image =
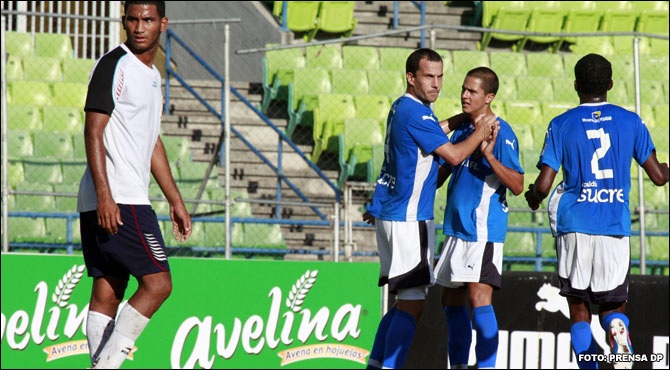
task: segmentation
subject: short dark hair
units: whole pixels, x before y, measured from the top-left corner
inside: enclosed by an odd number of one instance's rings
[[[482,88],[486,94],[490,93],[497,94],[499,86],[499,80],[497,74],[491,69],[487,67],[481,66],[483,67],[478,67],[471,70],[467,73],[466,77],[471,77],[479,79],[482,81]]]
[[[411,73],[415,75],[418,71],[420,62],[422,59],[426,59],[432,62],[443,62],[441,55],[435,51],[431,49],[427,48],[421,48],[412,52],[408,57],[406,63],[406,73]]]
[[[581,58],[576,64],[574,68],[575,78],[577,85],[578,91],[585,94],[594,95],[602,95],[606,93],[612,78],[612,68],[611,64],[607,59],[600,55],[591,53]]]
[[[158,13],[161,19],[165,17],[165,1],[125,1],[124,4],[124,14],[128,14],[128,9],[130,5],[155,5],[157,8]]]

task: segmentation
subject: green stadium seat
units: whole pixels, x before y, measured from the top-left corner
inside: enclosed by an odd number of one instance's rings
[[[443,69],[444,73],[449,73],[453,72],[453,64],[452,55],[450,50],[442,49],[436,49],[437,52],[441,55],[443,63]]]
[[[548,1],[540,3],[538,7],[533,7],[529,17],[526,31],[537,33],[558,33],[562,32],[566,15],[566,11],[557,6],[553,8],[549,7],[550,4],[558,4],[559,2]],[[555,47],[560,40],[560,36],[552,36],[526,35],[520,42],[516,50],[522,51],[528,41],[538,44],[549,44],[549,51],[556,51]]]
[[[650,10],[663,11],[668,12],[669,8],[669,4],[668,1],[633,1],[632,6],[633,10],[640,12],[646,10]]]
[[[313,133],[314,147],[311,156],[312,162],[317,163],[320,157],[323,152],[335,152],[338,146],[337,141],[338,135],[343,131],[344,121],[348,118],[352,118],[356,116],[356,111],[353,96],[349,94],[319,94],[317,98],[317,105],[314,110],[314,118]]]
[[[67,34],[47,33],[35,33],[35,55],[39,57],[52,57],[62,59],[67,59],[74,57],[71,39]]]
[[[370,118],[378,120],[381,124],[385,125],[391,106],[391,101],[389,97],[384,95],[354,95],[354,102],[356,110],[356,117],[361,118]]]
[[[496,30],[504,30],[525,32],[531,12],[530,8],[520,7],[503,7],[498,9],[497,14],[493,17],[492,22],[488,28]],[[516,34],[498,33],[488,31],[483,34],[479,50],[485,50],[493,39],[506,42],[513,42],[512,50],[519,50],[518,46],[525,36]]]
[[[245,247],[269,249],[286,249],[286,244],[279,224],[266,224],[246,223],[244,226],[244,239],[243,246]]]
[[[29,33],[10,31],[5,31],[5,50],[7,54],[19,57],[30,56],[34,56],[34,45],[33,36]]]
[[[608,96],[607,98],[609,102],[619,105],[624,105],[634,100],[634,95],[629,93],[628,86],[627,82],[623,81],[614,81],[612,89],[608,91]]]
[[[367,71],[362,69],[333,69],[331,71],[332,93],[337,94],[363,95],[368,94],[369,89]]]
[[[176,161],[187,163],[191,162],[191,158],[190,143],[189,139],[183,136],[175,136],[161,135],[161,140],[165,149],[167,157],[170,162],[178,162]]]
[[[23,64],[24,78],[26,80],[53,82],[62,81],[63,76],[60,59],[51,57],[30,57],[24,56],[22,59]]]
[[[432,108],[435,115],[439,120],[447,119],[453,116],[462,112],[461,102],[460,99],[455,99],[439,97],[433,104]]]
[[[317,18],[315,29],[311,31],[308,37],[310,40],[314,38],[318,32],[324,32],[332,34],[341,34],[342,38],[351,36],[357,24],[357,20],[354,15],[355,1],[321,1]]]
[[[61,168],[63,176],[63,180],[62,181],[65,186],[72,184],[79,184],[84,173],[87,165],[86,159],[72,159],[70,160],[61,160]]]
[[[204,223],[205,243],[205,247],[224,248],[225,246],[225,242],[226,230],[225,223],[220,223],[208,222]],[[244,225],[240,223],[233,223],[231,226],[232,231],[231,244],[232,247],[238,247],[244,243]]]
[[[87,83],[61,82],[53,82],[51,85],[53,91],[52,106],[71,107],[75,107],[83,110],[85,105],[88,88]]]
[[[550,77],[526,76],[519,76],[516,78],[517,94],[517,98],[520,100],[535,100],[539,101],[552,100],[554,99],[552,81]],[[507,111],[508,115],[509,111]]]
[[[7,58],[5,66],[6,76],[8,81],[18,80],[22,80],[24,78],[23,65],[22,61],[20,56],[9,54]]]
[[[7,128],[10,130],[24,130],[32,132],[42,129],[43,125],[42,120],[41,113],[38,107],[29,105],[7,105]]]
[[[46,235],[46,225],[43,217],[36,217],[32,218],[26,217],[10,217],[8,220],[8,238],[10,243],[27,243],[36,242],[40,243],[49,241]]]
[[[31,105],[41,107],[51,105],[52,101],[52,93],[49,84],[41,81],[31,81],[20,80],[16,81],[9,81],[8,85],[10,93],[10,101],[12,105]]]
[[[86,160],[85,138],[83,133],[76,133],[72,135],[73,143],[73,155],[75,159],[81,159]]]
[[[535,234],[528,232],[508,232],[504,244],[504,253],[503,260],[507,257],[531,257],[536,255],[536,238]]]
[[[651,127],[655,127],[656,125],[654,114],[653,105],[644,103],[640,103],[640,112],[639,114],[647,126]],[[632,110],[635,111],[635,109]]]
[[[34,151],[34,155],[39,158],[73,159],[74,155],[74,149],[72,140],[72,136],[69,132],[59,131],[38,131],[33,134]]]
[[[343,69],[379,69],[380,65],[379,54],[376,47],[370,46],[348,45],[343,45],[342,49]]]
[[[32,156],[34,152],[34,148],[32,135],[30,131],[24,130],[19,130],[9,129],[7,132],[7,151],[9,159],[19,159]]]
[[[231,189],[230,193],[231,205],[231,217],[254,217],[250,203],[246,201],[238,201],[235,199],[249,199],[249,195],[247,191],[243,189],[241,190],[237,190]],[[223,213],[225,210],[225,188],[219,186],[208,189],[210,198],[212,200],[220,201],[222,205],[212,205],[212,211],[219,210]]]
[[[650,80],[667,81],[670,77],[669,58],[667,54],[664,56],[649,56],[644,58],[640,58],[640,80]],[[667,90],[663,93],[666,95],[668,94]]]
[[[319,45],[309,46],[305,48],[305,59],[307,68],[314,68],[337,69],[342,68],[343,63],[341,47],[339,45],[331,44],[325,44],[323,45]]]
[[[489,55],[486,51],[470,50],[452,50],[453,68],[454,72],[457,77],[459,76],[459,81],[463,81],[467,73],[473,69],[482,66],[490,67]]]
[[[504,103],[506,116],[503,118],[509,123],[510,123],[515,130],[518,126],[523,124],[545,126],[547,125],[543,122],[542,111],[538,101],[505,101]]]
[[[266,112],[272,100],[276,100],[286,102],[288,98],[288,85],[293,79],[293,72],[294,68],[305,68],[305,57],[301,48],[291,48],[290,49],[268,50],[262,58],[262,73],[263,99],[261,105],[261,112]]]
[[[561,55],[542,52],[535,52],[526,54],[527,70],[527,76],[553,77],[551,78],[562,77],[566,75],[563,60]]]
[[[88,84],[89,80],[89,76],[97,60],[92,59],[78,58],[73,58],[71,59],[62,59],[63,81],[66,82],[85,83]]]
[[[559,77],[557,78],[552,78],[551,81],[554,99],[559,102],[575,102],[575,106],[579,102],[579,98],[576,91],[574,87],[574,78],[564,77]]]
[[[628,82],[634,81],[634,63],[632,55],[628,56],[624,55],[617,55],[617,58],[610,58],[609,60],[612,66],[612,77],[614,81],[621,80]]]
[[[650,134],[654,143],[656,147],[657,151],[663,152],[667,152],[669,150],[668,135],[668,127],[649,127]]]
[[[583,54],[596,53],[607,57],[615,55],[615,50],[611,36],[592,36],[590,37],[579,37],[576,41],[576,43],[569,46],[570,51],[577,54]]]
[[[369,88],[369,93],[372,95],[383,96],[387,96],[393,101],[403,95],[406,90],[406,84],[405,73],[394,70],[383,70],[370,70],[367,72]]]
[[[179,187],[180,193],[185,204],[187,209],[192,215],[198,213],[204,213],[211,212],[212,208],[211,203],[207,202],[200,202],[203,201],[209,201],[209,193],[205,188],[199,197],[198,195],[200,192],[200,188],[199,184],[194,184],[188,185],[180,184]]]
[[[286,131],[286,134],[290,137],[297,126],[312,127],[313,123],[313,111],[317,104],[317,94],[327,94],[331,92],[331,85],[330,76],[328,70],[323,68],[299,68],[294,70],[294,78],[292,82],[289,86],[288,105],[289,120]]]
[[[541,105],[542,114],[543,118],[543,121],[547,126],[551,120],[555,117],[577,106],[566,102],[543,101],[540,105]]]
[[[16,205],[17,209],[22,211],[45,212],[52,212],[56,211],[56,199],[53,193],[54,191],[52,185],[44,183],[24,182],[24,183],[17,185],[17,191],[29,192],[34,194],[16,194]]]
[[[572,8],[567,10],[567,12],[563,29],[563,33],[593,33],[598,31],[602,16],[602,12],[593,8],[593,9],[584,8],[580,9],[574,7],[584,3],[596,3],[594,2],[574,2],[568,5],[568,2],[561,2]],[[563,36],[558,42],[555,47],[556,51],[560,50],[562,45],[566,43],[571,46],[578,42],[578,37],[574,36]],[[591,39],[589,37],[584,39]],[[609,41],[608,37],[605,38]]]
[[[360,181],[367,181],[369,172],[373,169],[373,147],[376,145],[383,145],[384,139],[384,134],[382,131],[378,120],[371,118],[361,118],[355,117],[345,119],[342,132],[338,136],[338,149],[340,169],[340,175],[338,179],[338,187],[342,189],[346,181],[353,177]]]
[[[320,1],[287,1],[287,14],[281,14],[282,19],[286,17],[286,27],[293,32],[305,32],[304,39],[306,41],[312,41],[309,38],[309,31],[313,31],[316,27],[317,18],[319,9]]]
[[[24,175],[26,183],[45,184],[62,183],[63,179],[62,168],[59,160],[54,158],[25,158],[22,160],[25,173]]]
[[[83,113],[83,108],[52,106],[47,106],[43,108],[44,126],[44,131],[63,131],[72,134],[83,133],[84,129],[84,124],[82,115]]]
[[[8,184],[10,188],[15,189],[15,186],[25,181],[24,170],[22,161],[18,160],[8,160],[7,171],[8,180]]]
[[[523,53],[512,52],[508,51],[489,52],[490,67],[495,71],[499,78],[504,77],[514,77],[528,74],[527,71],[526,59]]]
[[[669,116],[670,118],[669,108],[668,104],[658,104],[653,106],[653,110],[655,125],[657,127],[661,127],[667,130],[669,126]]]
[[[498,101],[507,100],[517,100],[517,95],[516,78],[513,76],[499,76],[499,85],[496,97]],[[491,108],[493,108],[497,102],[494,100],[491,104]]]
[[[378,49],[380,61],[380,69],[384,70],[399,71],[404,75],[405,73],[406,60],[413,50],[408,48],[392,47],[382,47]]]
[[[79,187],[79,183],[64,183],[60,184],[54,184],[53,187],[54,192],[59,194],[54,194],[55,200],[56,210],[59,212],[76,212],[77,208],[77,196]],[[72,231],[79,233],[79,229]]]
[[[210,164],[206,162],[193,162],[179,162],[177,167],[178,171],[178,177],[176,177],[178,184],[189,186],[199,186],[206,175]],[[206,185],[208,187],[217,187],[221,185],[218,177],[218,169],[216,165],[214,165],[211,170],[207,178]]]
[[[641,80],[640,97],[640,101],[649,104],[655,105],[664,104],[669,103],[665,101],[665,95],[663,89],[663,85],[662,81],[656,80]],[[633,99],[631,93],[631,101]]]

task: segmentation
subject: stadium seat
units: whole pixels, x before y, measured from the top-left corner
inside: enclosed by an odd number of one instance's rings
[[[354,15],[355,1],[321,1],[317,17],[316,26],[309,34],[308,39],[311,40],[316,36],[318,32],[325,32],[331,34],[341,34],[342,38],[351,36],[357,24],[357,20]]]
[[[70,59],[62,59],[63,81],[65,82],[88,83],[90,74],[92,69],[96,62],[97,61],[93,59],[77,58]]]
[[[8,81],[18,80],[22,80],[24,77],[22,58],[16,55],[8,54],[5,66],[6,76]]]
[[[576,104],[564,103],[560,102],[548,101],[544,101],[540,103],[542,112],[543,121],[547,126],[551,120],[555,117],[565,112],[570,109],[576,107]]]
[[[72,134],[79,133],[83,133],[84,129],[84,124],[82,116],[84,108],[48,106],[43,108],[43,113],[44,121],[43,125],[45,131],[63,131]]]
[[[527,71],[526,59],[523,53],[512,52],[508,51],[489,52],[490,68],[497,74],[499,78],[506,77],[514,77],[528,74]]]
[[[244,236],[243,247],[251,248],[272,249],[286,249],[286,244],[279,224],[268,224],[246,223],[244,225]]]
[[[553,77],[551,78],[559,77],[563,77],[565,74],[564,62],[560,54],[552,54],[544,52],[534,52],[526,54],[527,70],[527,76]]]
[[[40,158],[23,158],[23,165],[25,173],[24,175],[26,183],[45,184],[62,183],[63,178],[62,169],[59,159],[47,158],[48,159]]]
[[[231,189],[230,193],[231,205],[231,217],[254,217],[250,203],[246,201],[238,201],[235,199],[249,199],[249,195],[247,191],[243,189],[239,190],[235,190]],[[220,205],[212,204],[212,211],[220,210],[223,213],[225,209],[225,188],[220,186],[216,187],[213,187],[209,189],[210,200],[221,201]]]
[[[317,94],[326,94],[331,92],[331,83],[328,70],[321,68],[299,68],[294,70],[294,80],[289,84],[288,105],[289,121],[286,130],[286,135],[290,137],[297,126],[312,127],[313,123],[313,111],[317,104]]]
[[[181,161],[173,171],[178,170],[178,176],[176,177],[178,184],[189,186],[200,186],[207,173],[210,164],[206,162],[187,162]],[[212,168],[206,181],[206,187],[220,187],[220,182],[218,176],[218,169],[215,164]]]
[[[362,69],[333,69],[331,71],[332,93],[337,94],[363,95],[368,94],[369,89],[367,71]]]
[[[507,257],[531,257],[536,256],[536,238],[535,234],[528,232],[508,232],[504,245],[504,253],[503,260]]]
[[[262,75],[263,97],[261,105],[261,112],[266,113],[271,101],[276,99],[280,101],[286,102],[288,98],[288,85],[293,79],[293,72],[294,68],[305,68],[305,57],[301,48],[291,48],[289,49],[270,50],[266,52],[262,59]]]
[[[451,51],[446,49],[436,49],[437,52],[441,55],[443,64],[443,69],[444,73],[449,73],[453,72],[453,63]]]
[[[8,238],[11,243],[32,243],[34,242],[41,243],[49,241],[46,235],[46,225],[43,217],[8,217]]]
[[[624,105],[630,102],[634,102],[634,95],[630,94],[628,88],[628,84],[623,80],[621,81],[614,81],[612,89],[608,91],[608,95],[607,98],[609,102],[620,105]]]
[[[557,5],[554,7],[549,7],[549,4],[558,4],[558,1],[548,1],[540,3],[537,7],[533,7],[528,20],[526,31],[537,33],[561,33],[563,28],[566,12]],[[528,41],[538,44],[549,44],[549,51],[556,52],[555,47],[560,40],[560,36],[527,35],[518,43],[516,51],[522,51]]]
[[[391,101],[389,97],[384,95],[357,95],[353,97],[356,110],[356,117],[361,118],[370,118],[378,120],[381,125],[385,125],[391,106]]]
[[[25,181],[25,178],[23,164],[21,160],[13,160],[8,160],[7,170],[8,180],[8,184],[11,189],[15,189],[15,186]]]
[[[204,223],[205,245],[206,247],[223,248],[225,247],[225,240],[226,230],[225,223],[211,222]],[[232,223],[231,226],[232,231],[231,244],[232,247],[238,247],[244,243],[244,224],[240,223]]]
[[[496,30],[504,30],[525,32],[531,11],[529,8],[523,7],[502,7],[498,9],[497,14],[493,17],[492,22],[488,28]],[[513,50],[518,51],[519,42],[523,40],[524,36],[517,34],[497,33],[488,31],[483,34],[479,50],[485,50],[493,39],[506,42],[513,42],[512,47]]]
[[[433,104],[432,108],[435,115],[439,120],[447,119],[453,116],[462,112],[461,102],[460,99],[445,98],[440,96]]]
[[[338,181],[338,188],[342,189],[345,183],[348,179],[353,177],[360,181],[368,181],[368,172],[372,171],[373,163],[373,147],[376,145],[383,145],[384,139],[384,133],[382,131],[378,120],[370,118],[361,118],[356,117],[345,119],[342,132],[338,136],[338,149],[340,169],[340,175]]]
[[[62,131],[38,131],[33,134],[34,151],[34,155],[39,158],[73,159],[74,154],[74,150],[71,133]]]
[[[29,33],[10,31],[5,31],[5,52],[9,55],[18,56],[16,57],[33,56],[34,54],[34,45],[33,36]]]
[[[648,56],[644,58],[640,58],[640,80],[656,80],[660,82],[667,81],[670,77],[669,58],[667,54],[664,56]],[[663,93],[666,95],[668,94],[667,90]]]
[[[574,78],[562,77],[552,78],[551,81],[553,92],[554,100],[560,102],[575,102],[575,106],[579,102],[579,98],[576,91],[574,87]]]
[[[62,81],[63,77],[60,59],[51,57],[28,57],[26,56],[22,58],[24,75],[24,79],[27,80],[51,82],[55,82]]]
[[[200,185],[196,183],[197,184],[181,184],[179,187],[180,192],[184,201],[186,207],[190,214],[209,213],[212,209],[211,203],[206,202],[210,200],[209,198],[209,192],[204,189],[200,194]]]
[[[54,190],[52,185],[45,183],[24,182],[24,183],[18,185],[16,190],[31,193],[29,194],[16,194],[16,205],[17,209],[22,211],[43,212],[56,212],[56,199],[53,194]]]
[[[64,185],[79,184],[87,166],[87,162],[83,159],[70,159],[66,160],[61,160],[61,168],[63,176],[62,182]]]
[[[29,105],[7,105],[7,128],[10,130],[26,130],[32,132],[42,129],[43,125],[40,111],[38,107]]]
[[[563,33],[594,33],[598,31],[602,16],[602,12],[598,10],[585,8],[582,9],[574,8],[575,4],[577,5],[585,3],[596,3],[594,2],[574,2],[570,4],[567,2],[561,2],[573,8],[567,10],[567,12],[563,29]],[[567,43],[569,47],[577,43],[579,37],[573,36],[563,36],[557,43],[555,47],[555,51],[559,51],[564,43]],[[590,37],[584,39],[590,39]]]
[[[79,182],[75,183],[70,183],[54,184],[53,189],[55,194],[56,210],[59,212],[76,212],[77,208],[77,197],[79,186]],[[79,234],[79,229],[73,230],[73,234]],[[81,178],[81,173],[79,177]]]
[[[520,100],[533,100],[542,101],[554,99],[553,92],[553,88],[551,78],[547,77],[527,76],[519,76],[516,78],[517,94],[517,98]]]
[[[183,136],[175,136],[161,135],[161,140],[165,149],[167,157],[170,162],[178,162],[176,161],[187,163],[191,162],[191,158],[190,143],[189,139]]]
[[[346,45],[342,45],[342,51],[343,69],[379,69],[380,66],[379,55],[376,47],[370,46]]]
[[[517,100],[517,88],[515,82],[516,78],[513,76],[499,76],[499,85],[498,90],[496,94],[496,99],[491,104],[492,109],[498,101],[509,100]]]
[[[86,154],[85,141],[84,134],[82,133],[75,133],[72,135],[73,141],[73,155],[75,159],[86,159]]]
[[[21,158],[33,156],[34,150],[33,140],[31,131],[25,130],[21,130],[9,129],[7,132],[7,151],[9,159],[21,159]]]
[[[667,130],[669,126],[669,117],[670,117],[668,104],[658,104],[653,106],[654,121],[656,122],[656,127],[662,127]]]
[[[503,118],[516,129],[517,125],[526,124],[534,126],[547,126],[543,121],[542,112],[538,101],[505,101],[504,104],[506,117]]]
[[[323,152],[335,152],[337,149],[337,137],[343,131],[344,121],[348,118],[352,118],[356,116],[356,110],[352,94],[319,94],[317,98],[317,105],[314,110],[314,118],[313,133],[314,147],[311,156],[312,162],[317,163],[320,157]]]
[[[311,41],[309,38],[309,33],[315,29],[316,25],[320,2],[321,1],[288,1],[286,14],[281,14],[281,21],[283,22],[285,17],[286,28],[294,32],[305,32],[304,39],[306,42]]]
[[[632,54],[630,56],[622,55],[617,55],[617,58],[610,58],[609,60],[612,66],[612,76],[613,80],[622,80],[631,83],[634,79],[634,64]]]
[[[465,78],[466,74],[472,69],[482,66],[490,67],[489,55],[486,51],[470,50],[452,50],[453,68],[455,76],[460,76],[460,81]]]
[[[380,69],[384,70],[399,71],[404,75],[407,57],[410,55],[413,50],[409,48],[391,47],[382,47],[378,49],[379,53],[380,63]]]
[[[331,44],[326,44],[324,45],[319,45],[309,46],[305,48],[305,59],[307,68],[313,68],[336,69],[342,68],[343,63],[341,47],[339,45]]]
[[[11,100],[10,101],[12,105],[31,105],[40,107],[51,105],[52,101],[52,93],[48,83],[37,81],[30,81],[21,80],[17,81],[12,81],[8,82]]]
[[[394,70],[369,70],[367,73],[368,77],[369,91],[370,95],[387,96],[393,101],[403,95],[406,90],[406,86],[405,73]]]
[[[55,33],[35,33],[35,55],[39,57],[52,57],[62,59],[74,58],[71,39],[68,35]]]
[[[61,82],[55,82],[51,84],[53,92],[52,103],[53,106],[68,107],[75,107],[83,110],[84,106],[85,106],[88,87],[87,83]]]

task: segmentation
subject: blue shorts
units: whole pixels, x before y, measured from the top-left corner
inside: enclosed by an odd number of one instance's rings
[[[169,267],[165,245],[155,212],[150,205],[130,205],[118,204],[124,225],[118,227],[118,233],[112,236],[97,224],[97,211],[82,212],[80,225],[83,254],[89,277],[114,276],[126,280],[132,275],[138,277],[154,273],[169,271]]]

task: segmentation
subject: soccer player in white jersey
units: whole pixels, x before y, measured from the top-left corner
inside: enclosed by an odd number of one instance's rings
[[[529,207],[535,211],[551,191],[548,206],[550,225],[557,242],[558,272],[562,297],[566,297],[570,306],[571,342],[580,368],[597,368],[597,362],[580,360],[581,354],[596,354],[598,349],[590,329],[591,304],[599,305],[600,323],[608,335],[612,353],[618,355],[613,362],[614,368],[632,368],[632,360],[623,355],[633,353],[629,336],[629,320],[625,313],[628,291],[630,267],[630,248],[629,241],[631,226],[629,207],[629,193],[631,185],[630,169],[633,157],[656,186],[664,186],[669,180],[668,163],[658,163],[653,142],[648,130],[641,118],[635,113],[607,102],[607,92],[613,87],[611,63],[598,54],[588,54],[577,62],[574,69],[575,77],[574,87],[580,100],[580,105],[552,119],[548,127],[544,144],[538,164],[541,173],[525,193]],[[554,190],[550,189],[556,175],[562,166],[563,179]]]
[[[484,141],[476,151],[465,160],[455,165],[446,164],[440,167],[438,187],[451,175],[448,187],[443,230],[446,236],[440,258],[435,268],[436,284],[443,286],[442,304],[446,319],[449,361],[451,369],[467,369],[472,336],[473,321],[477,336],[475,349],[478,368],[495,368],[498,345],[498,326],[492,302],[493,291],[501,288],[503,245],[507,233],[508,217],[507,192],[508,188],[515,196],[523,192],[524,172],[519,162],[519,149],[517,137],[507,122],[498,117],[500,127],[493,142]],[[498,91],[499,81],[495,72],[485,66],[469,70],[463,82],[461,96],[462,110],[472,119],[481,115],[496,117],[490,106]],[[467,122],[452,132],[451,143],[459,143],[468,138],[475,130],[474,124]],[[468,301],[472,312],[472,322],[467,305]]]
[[[453,165],[461,162],[477,148],[483,140],[489,140],[497,127],[495,117],[478,120],[477,129],[471,137],[456,145],[451,143],[445,133],[451,129],[449,121],[439,122],[429,106],[437,99],[442,85],[443,67],[441,56],[432,49],[422,48],[411,53],[406,62],[407,91],[393,103],[387,121],[384,162],[376,186],[371,205],[363,216],[364,221],[375,224],[380,261],[379,286],[389,284],[389,291],[396,296],[396,303],[382,319],[378,329],[368,363],[371,368],[401,368],[415,332],[416,322],[423,312],[427,289],[434,284],[433,264],[434,256],[434,239],[433,206],[436,189],[438,163],[437,155]]]
[[[77,209],[81,216],[82,247],[88,274],[94,279],[85,329],[93,368],[119,368],[130,352],[149,320],[171,293],[172,283],[163,237],[149,199],[150,173],[155,178],[169,202],[174,234],[177,240],[184,241],[191,234],[191,220],[172,176],[163,144],[159,136],[162,110],[161,76],[154,63],[161,33],[167,26],[164,1],[126,1],[124,6],[125,14],[122,20],[127,37],[127,41],[104,55],[95,65],[91,74],[85,107],[86,117],[84,132],[87,156],[87,167],[80,183]],[[138,280],[138,289],[121,309],[116,313],[125,294],[130,274]]]

